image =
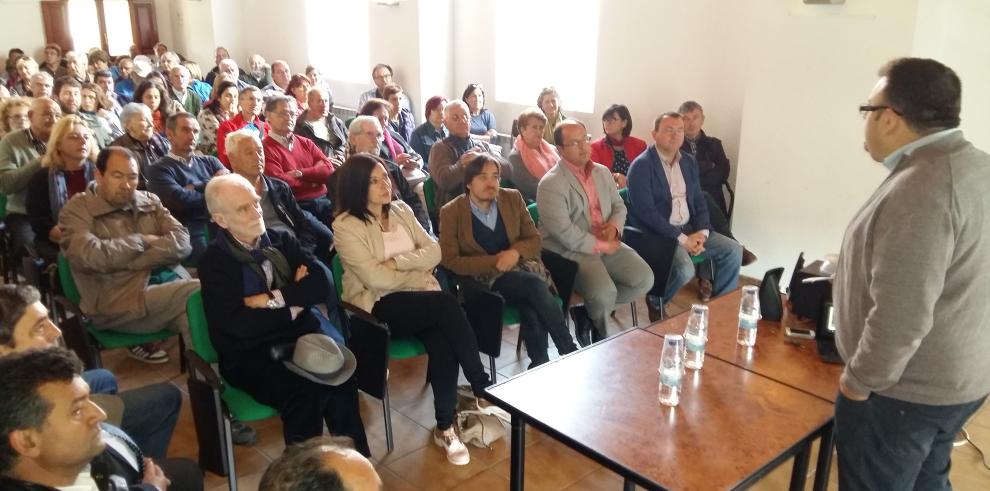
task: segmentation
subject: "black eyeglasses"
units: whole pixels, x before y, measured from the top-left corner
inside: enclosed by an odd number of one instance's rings
[[[892,111],[899,116],[902,115],[899,111],[892,107],[887,105],[860,105],[858,109],[861,116],[864,120],[870,112],[879,111],[879,110],[888,109]]]

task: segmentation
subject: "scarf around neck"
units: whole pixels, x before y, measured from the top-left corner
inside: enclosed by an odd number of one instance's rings
[[[246,248],[227,231],[223,230],[217,238],[221,246],[229,252],[242,266],[244,294],[246,296],[272,291],[269,287],[265,273],[262,267],[265,260],[271,261],[273,268],[274,289],[280,289],[291,282],[291,268],[284,254],[273,246],[266,232],[259,237],[258,247],[252,250]]]
[[[58,224],[59,214],[62,208],[69,199],[66,171],[63,169],[57,169],[53,167],[49,169],[48,175],[49,189],[49,202],[53,220]],[[93,173],[94,165],[87,159],[83,164],[82,170],[87,184],[91,183],[94,177]]]
[[[540,140],[540,147],[538,150],[530,147],[526,144],[521,136],[517,136],[513,147],[518,151],[526,168],[533,177],[538,180],[542,178],[556,163],[560,159],[555,148],[544,140]]]

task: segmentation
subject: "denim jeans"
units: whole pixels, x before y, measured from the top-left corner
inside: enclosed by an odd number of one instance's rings
[[[839,486],[841,490],[913,490],[935,491],[952,489],[948,478],[954,438],[970,416],[980,407],[986,398],[964,404],[941,406],[918,404],[873,394],[865,401],[853,401],[839,394],[835,408],[835,438],[838,454]]]
[[[89,385],[91,393],[96,394],[109,394],[107,395],[117,394],[118,388],[116,377],[108,370],[102,368],[83,371],[82,376],[83,380]]]
[[[562,310],[555,297],[550,291],[548,285],[537,275],[524,271],[510,271],[501,275],[492,285],[492,289],[502,295],[508,305],[515,307],[519,311],[520,328],[531,361],[529,369],[549,361],[547,335],[551,337],[560,354],[570,353],[577,349],[566,325]]]
[[[721,296],[737,287],[742,258],[742,248],[739,243],[712,230],[704,245],[704,256],[714,261],[715,275],[715,281],[713,285],[713,297]],[[676,295],[677,291],[692,279],[695,274],[695,268],[686,249],[678,246],[675,251],[666,290],[663,296],[663,304],[667,303]],[[689,230],[683,233],[691,233]]]
[[[138,445],[146,457],[157,459],[164,459],[181,409],[182,395],[178,388],[170,383],[157,383],[117,393],[124,403],[124,410],[121,427]]]

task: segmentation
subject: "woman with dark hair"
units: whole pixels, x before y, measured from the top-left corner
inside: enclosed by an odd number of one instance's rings
[[[344,268],[342,300],[363,309],[387,324],[392,336],[415,336],[423,342],[429,357],[428,370],[433,391],[437,427],[433,433],[434,441],[445,450],[448,461],[456,465],[466,465],[470,460],[468,449],[460,440],[453,426],[457,396],[457,381],[460,366],[476,395],[480,395],[491,382],[480,360],[475,335],[456,297],[442,290],[432,272],[441,260],[440,246],[420,225],[409,206],[402,202],[392,200],[391,184],[385,167],[378,157],[363,152],[350,157],[336,172],[339,176],[337,184],[338,214],[334,222],[334,243]]]
[[[184,111],[181,105],[171,99],[161,82],[155,78],[149,78],[139,84],[135,90],[133,101],[145,104],[152,112],[154,127],[156,133],[164,134],[165,130],[165,124],[169,116],[174,113]]]
[[[496,120],[494,114],[485,108],[485,93],[483,87],[479,84],[473,83],[468,85],[462,95],[462,100],[467,104],[470,114],[470,132],[477,139],[488,142],[493,140],[497,133],[496,126]]]
[[[554,140],[553,131],[557,124],[566,119],[566,117],[561,110],[559,94],[555,88],[551,86],[541,90],[537,100],[537,105],[547,118],[547,123],[545,127],[543,139],[552,145],[555,144]]]
[[[81,98],[80,113],[102,118],[107,121],[112,137],[117,138],[125,132],[118,117],[112,111],[112,107],[102,87],[92,82],[88,82],[82,85],[81,92]]]
[[[425,113],[426,121],[414,130],[410,138],[409,142],[413,149],[423,157],[424,163],[424,169],[428,169],[428,159],[430,150],[434,144],[446,138],[449,134],[443,123],[443,110],[448,101],[444,96],[433,96],[425,103]]]
[[[294,98],[297,104],[297,112],[300,113],[307,110],[308,106],[308,93],[311,87],[311,82],[304,74],[294,74],[291,78],[286,90],[286,94]]]
[[[238,112],[237,105],[239,94],[236,84],[229,80],[223,80],[213,87],[210,100],[204,106],[197,117],[201,130],[200,139],[196,149],[206,155],[217,156],[217,134],[220,124],[234,116]]]
[[[625,187],[625,176],[632,161],[647,148],[646,142],[638,138],[631,136],[632,124],[630,112],[626,106],[619,104],[612,104],[603,114],[602,119],[605,136],[591,144],[591,157],[592,161],[602,164],[611,170],[616,181],[620,188]]]

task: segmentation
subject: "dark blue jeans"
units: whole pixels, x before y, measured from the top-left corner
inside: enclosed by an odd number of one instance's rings
[[[324,197],[317,198],[306,200],[297,200],[300,208],[310,213],[328,228],[332,230],[333,214],[333,208],[330,201]]]
[[[514,306],[519,311],[520,329],[531,361],[529,368],[545,363],[549,360],[547,352],[548,347],[547,336],[549,334],[560,354],[567,354],[577,349],[571,337],[561,308],[548,286],[538,275],[524,271],[509,271],[500,276],[492,285],[492,289],[502,295],[508,305]]]
[[[853,401],[839,394],[835,408],[835,438],[838,454],[839,490],[916,490],[935,491],[952,489],[948,479],[952,447],[955,436],[969,418],[982,404],[986,397],[969,403],[945,406],[936,406],[913,403],[873,394],[865,401]]]
[[[183,396],[178,388],[170,383],[157,383],[130,390],[122,391],[117,394],[124,401],[124,411],[120,427],[135,441],[146,456],[156,459],[164,459],[178,418]]]

